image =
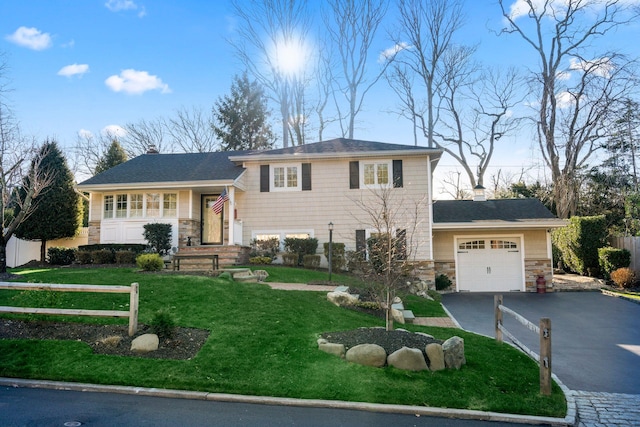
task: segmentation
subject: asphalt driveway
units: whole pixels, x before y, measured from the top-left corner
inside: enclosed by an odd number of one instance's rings
[[[541,317],[551,318],[552,340],[552,370],[568,388],[575,390],[635,394],[640,394],[640,305],[624,300],[603,295],[599,292],[558,292],[546,294],[526,293],[503,293],[504,306],[517,312],[537,325]],[[443,295],[442,303],[461,326],[466,330],[494,337],[494,293],[453,293]],[[539,354],[539,336],[522,326],[510,316],[504,315],[503,325],[514,333],[516,337],[534,351]]]

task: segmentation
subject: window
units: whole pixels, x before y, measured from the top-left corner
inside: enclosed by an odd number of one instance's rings
[[[362,177],[364,186],[388,186],[390,183],[390,162],[381,162],[377,163],[363,163],[363,177]]]
[[[272,175],[273,191],[300,190],[299,177],[300,165],[287,165],[285,166],[275,166],[271,169],[273,170]]]
[[[116,195],[116,218],[126,218],[127,216],[127,195],[125,194],[118,194],[120,195]]]
[[[106,195],[104,198],[104,218],[113,218],[114,210],[114,196],[112,195]]]
[[[133,218],[142,217],[143,215],[143,194],[130,194],[130,212],[129,216]]]
[[[463,242],[459,244],[459,248],[460,250],[477,249],[485,249],[485,241],[483,240],[473,240],[475,241],[471,241]]]
[[[491,240],[491,248],[494,249],[517,249],[517,245],[515,242],[511,241],[495,240]]]
[[[177,194],[173,193],[163,194],[163,217],[177,217]]]
[[[146,193],[146,217],[158,217],[160,213],[160,194],[156,193]]]

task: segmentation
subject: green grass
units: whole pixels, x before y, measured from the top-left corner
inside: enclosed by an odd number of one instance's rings
[[[410,372],[389,368],[373,368],[352,364],[318,350],[316,341],[320,333],[383,325],[382,319],[337,307],[328,302],[324,292],[271,290],[266,284],[243,284],[206,277],[140,273],[127,268],[87,269],[60,268],[62,269],[15,271],[26,281],[50,283],[78,283],[124,285],[134,282],[140,283],[140,322],[149,323],[159,309],[170,311],[179,326],[209,329],[212,333],[200,352],[193,360],[176,361],[92,354],[88,345],[78,342],[15,340],[0,340],[0,376],[205,391],[311,399],[321,399],[431,406],[550,416],[565,416],[566,404],[560,388],[555,384],[551,396],[540,396],[537,365],[522,353],[509,346],[490,339],[458,330],[405,325],[406,329],[425,332],[444,340],[456,334],[465,340],[467,364],[460,371]],[[96,308],[101,309],[127,304],[125,295],[68,293],[60,303],[60,307]],[[0,291],[0,305],[17,305],[16,291]],[[102,322],[106,319],[72,318],[64,320]],[[276,276],[291,281],[285,270],[278,270]]]
[[[305,283],[320,282],[328,282],[329,277],[327,270],[315,270],[300,268],[287,267],[275,265],[252,265],[247,267],[256,270],[264,270],[268,272],[269,276],[265,282]],[[353,284],[358,280],[351,276],[346,274],[340,274],[332,273],[331,282],[338,285],[345,284]]]

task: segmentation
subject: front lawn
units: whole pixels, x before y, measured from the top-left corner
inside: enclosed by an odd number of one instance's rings
[[[216,278],[169,274],[140,273],[133,269],[123,268],[89,269],[62,268],[58,269],[14,270],[27,282],[126,285],[135,281],[140,284],[140,323],[148,323],[158,310],[169,310],[179,326],[208,329],[212,332],[199,354],[191,360],[166,360],[93,354],[88,346],[80,342],[60,341],[0,340],[0,376],[191,390],[310,399],[324,399],[455,408],[561,417],[567,412],[564,397],[558,385],[554,385],[552,397],[539,395],[538,368],[534,362],[511,346],[459,330],[405,325],[406,329],[426,332],[441,340],[457,335],[465,339],[467,364],[460,371],[410,372],[389,368],[378,369],[352,364],[318,350],[316,340],[321,332],[348,330],[359,327],[383,326],[383,319],[337,307],[327,301],[324,292],[271,290],[266,284],[242,284]],[[66,307],[123,310],[128,302],[127,295],[67,293],[51,302]],[[0,305],[28,305],[40,296],[12,291],[0,291]],[[67,320],[106,323],[127,321],[113,319],[76,318]],[[284,269],[270,277],[276,281],[290,281]]]

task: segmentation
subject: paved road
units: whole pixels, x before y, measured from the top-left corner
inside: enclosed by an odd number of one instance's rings
[[[613,297],[605,296],[598,292],[559,292],[546,294],[524,293],[503,293],[504,304],[536,324],[542,316],[550,318],[552,325],[552,370],[568,388],[573,390],[635,394],[640,394],[640,305]],[[457,293],[443,295],[443,304],[464,329],[495,337],[494,323],[493,294],[481,293]],[[516,331],[515,335],[535,352],[539,354],[539,338],[510,317],[505,315],[503,323],[507,329]]]
[[[394,414],[338,409],[314,408],[178,399],[120,394],[21,388],[0,387],[0,427],[25,426],[89,426],[94,427],[109,426],[158,426],[223,426],[228,427],[245,426],[334,426],[375,427],[398,426],[487,427],[497,424],[485,421],[450,419],[437,417]],[[501,427],[515,427],[521,424],[497,423]]]

